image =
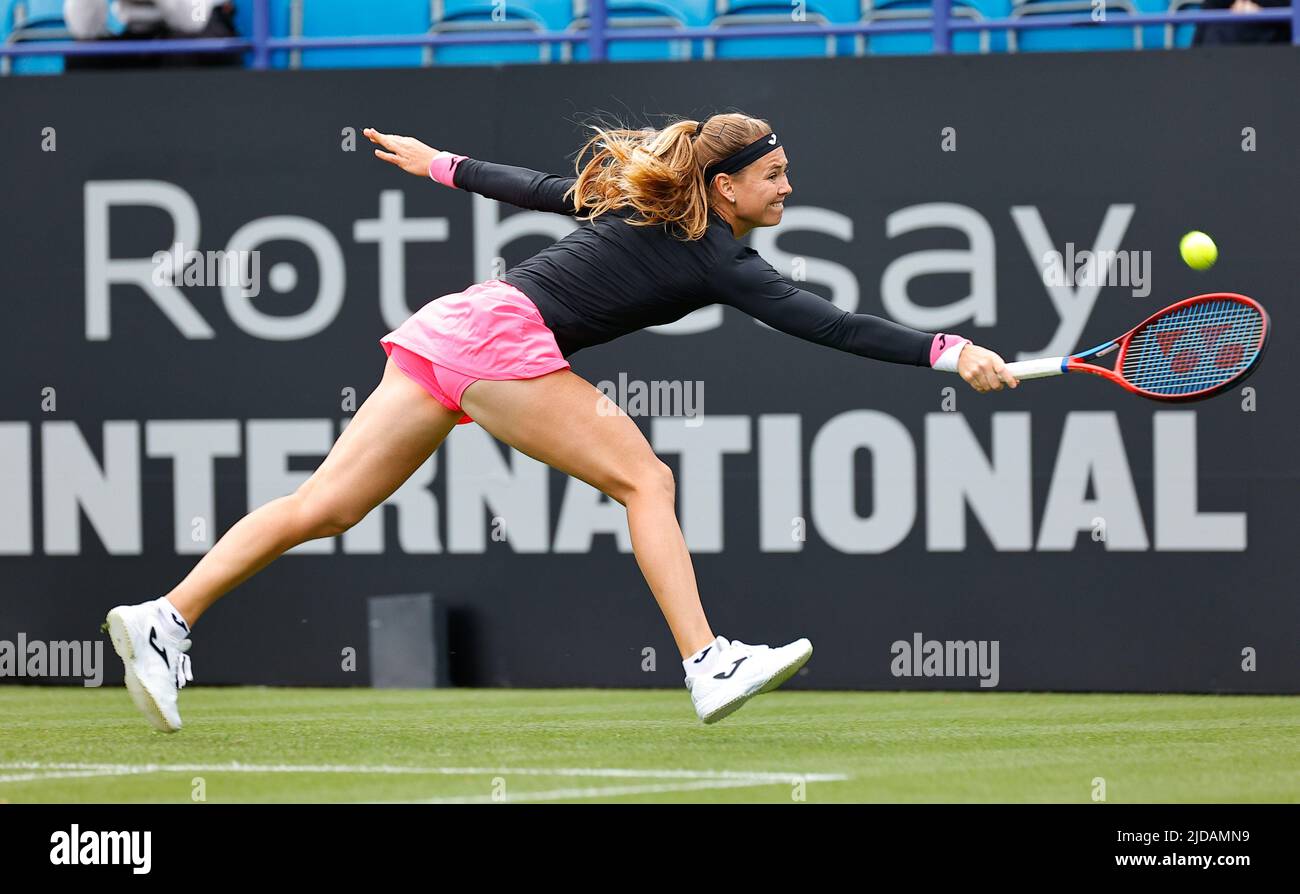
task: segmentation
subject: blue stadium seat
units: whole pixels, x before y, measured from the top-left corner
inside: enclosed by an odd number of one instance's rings
[[[291,0],[268,0],[270,9],[269,35],[273,37],[290,37]],[[241,37],[251,38],[253,34],[253,0],[235,0],[234,22],[236,30]],[[271,68],[288,68],[290,63],[289,52],[280,50],[271,52]],[[246,64],[251,64],[251,53],[246,56]]]
[[[63,4],[62,0],[26,0],[25,4],[28,9],[29,18],[34,20],[39,18],[52,19],[56,18],[62,21],[62,14]]]
[[[427,33],[431,23],[429,0],[384,0],[377,2],[360,3],[355,0],[291,0],[290,33],[307,37],[404,35]],[[301,51],[300,66],[306,68],[352,68],[420,66],[423,59],[422,47],[413,46],[346,49],[311,49]],[[295,52],[291,66],[297,68]]]
[[[810,0],[804,8],[802,22],[796,22],[792,17],[792,6],[789,0],[719,0],[718,12],[709,23],[719,29],[744,25],[803,24],[828,24],[834,21],[856,21],[858,0]],[[836,56],[842,43],[833,36],[813,36],[727,38],[705,39],[704,58],[813,57]]]
[[[709,26],[718,11],[719,0],[664,0],[686,24],[687,28],[701,28]],[[692,59],[703,59],[705,42],[701,39],[691,40],[690,55]]]
[[[46,40],[70,40],[62,15],[62,0],[0,0],[0,31],[6,44]],[[5,58],[0,61],[0,74],[58,74],[64,70],[63,56],[49,56]]]
[[[833,2],[823,3],[820,7],[820,11],[833,24],[856,24],[860,21],[865,0],[848,0],[844,3],[839,0]],[[840,35],[835,38],[836,44],[836,55],[850,55],[854,53],[857,45],[857,35]]]
[[[683,20],[687,23],[688,27],[706,27],[718,12],[719,0],[667,0],[668,3]]]
[[[590,0],[510,0],[508,7],[497,0],[270,0],[271,36],[346,36],[478,31],[493,28],[514,31],[568,31],[581,39],[588,27]],[[607,56],[614,61],[857,55],[921,54],[931,52],[931,35],[919,33],[866,36],[755,38],[719,37],[687,40],[612,41]],[[328,49],[272,52],[273,67],[353,67],[507,63],[588,60],[587,42],[580,39],[565,45],[492,44],[427,47]],[[1157,25],[1103,28],[1084,25],[1009,33],[994,29],[953,34],[955,52],[1123,49],[1190,47],[1195,25]],[[736,25],[793,23],[792,0],[607,0],[609,27],[714,27],[722,35]],[[833,24],[928,17],[934,0],[807,0],[803,22]],[[63,0],[0,0],[0,40],[8,44],[23,41],[69,39],[62,18]],[[970,21],[1073,12],[1083,18],[1092,12],[1092,0],[954,0],[954,15]],[[1108,16],[1200,9],[1203,0],[1105,0]],[[64,69],[63,56],[0,59],[0,73],[59,73]],[[252,37],[253,0],[235,0],[235,24],[241,36]],[[119,34],[123,27],[110,12],[109,29]]]
[[[460,33],[496,30],[516,32],[522,30],[540,32],[564,29],[571,19],[570,0],[565,0],[562,5],[542,0],[504,4],[495,4],[481,0],[434,0],[434,19],[431,31],[439,33]],[[560,44],[503,43],[499,44],[468,44],[426,48],[424,55],[426,63],[445,65],[481,65],[548,62],[560,55]]]
[[[1026,51],[1070,51],[1144,48],[1143,30],[1140,26],[1126,27],[1110,26],[1098,27],[1082,23],[1072,27],[1040,28],[1008,33],[1008,48],[1009,52]],[[1076,13],[1084,17],[1091,14],[1093,8],[1091,0],[1013,0],[1012,17],[1053,14]],[[1108,18],[1136,14],[1136,9],[1130,0],[1105,0],[1105,13]]]
[[[578,14],[575,10],[578,0],[509,0],[508,6],[529,11],[544,22],[549,30],[564,31]],[[453,2],[459,2],[463,4],[464,0],[448,0],[447,9],[454,8]]]
[[[1010,17],[1012,8],[1012,0],[969,0],[968,5],[979,13],[985,20],[996,19],[1005,19]],[[1004,52],[1007,48],[1006,30],[992,29],[990,40],[990,52]]]
[[[1163,47],[1167,49],[1190,47],[1196,25],[1152,25],[1143,27],[1144,46],[1148,48]],[[1202,5],[1200,0],[1133,0],[1139,12],[1149,14],[1187,12],[1198,11]]]
[[[607,26],[609,30],[633,27],[659,27],[685,28],[689,25],[670,0],[607,0]],[[618,41],[607,43],[607,58],[612,61],[674,61],[692,58],[692,41],[684,40],[654,40]],[[589,5],[587,0],[578,0],[574,8],[575,17],[568,29],[584,35],[589,27]],[[585,61],[590,59],[589,46],[584,42],[561,45],[561,61]]]
[[[860,35],[854,51],[861,56],[864,51],[873,55],[926,54],[932,52],[933,38],[931,33]],[[933,12],[933,0],[863,0],[862,21],[877,22],[920,19],[931,20]],[[993,46],[993,36],[989,30],[955,32],[951,33],[951,48],[955,53],[989,53]],[[969,0],[952,0],[952,17],[956,19],[980,20],[987,17]],[[1009,12],[1009,4],[1003,15]]]

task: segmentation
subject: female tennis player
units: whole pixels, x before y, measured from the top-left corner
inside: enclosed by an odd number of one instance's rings
[[[389,358],[380,383],[359,409],[317,471],[295,491],[256,509],[232,527],[174,590],[155,601],[112,609],[106,622],[135,703],[158,730],[179,730],[178,690],[193,677],[187,652],[191,627],[216,600],[298,543],[342,534],[393,493],[431,454],[457,424],[474,422],[511,447],[588,483],[624,506],[636,560],[675,638],[696,712],[706,724],[722,719],[755,695],[777,688],[805,664],[813,648],[806,638],[775,648],[715,636],[703,611],[690,557],[675,513],[674,478],[629,417],[614,411],[608,398],[569,368],[573,353],[716,303],[729,304],[787,334],[875,360],[955,371],[979,393],[1018,385],[999,356],[955,334],[921,332],[872,315],[850,313],[782,278],[761,256],[738,241],[754,228],[778,225],[791,190],[785,150],[766,121],[736,113],[674,123],[658,131],[600,127],[578,155],[575,177],[558,176],[433,149],[416,139],[365,129],[378,157],[408,173],[524,208],[575,216],[585,224],[503,275],[431,301],[379,341]]]

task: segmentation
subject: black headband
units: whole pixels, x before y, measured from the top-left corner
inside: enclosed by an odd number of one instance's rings
[[[728,156],[712,163],[706,169],[704,174],[706,186],[712,182],[715,175],[722,173],[731,174],[741,170],[756,160],[782,146],[774,132],[759,138],[747,146]]]

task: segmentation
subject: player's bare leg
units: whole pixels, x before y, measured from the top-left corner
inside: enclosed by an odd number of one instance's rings
[[[317,470],[294,493],[275,499],[250,513],[230,529],[167,596],[191,625],[219,598],[292,547],[309,540],[339,535],[357,523],[408,479],[444,440],[459,418],[404,373],[389,358],[380,384],[364,401]]]
[[[685,658],[715,639],[703,612],[690,556],[675,513],[675,487],[671,470],[656,456],[636,424],[592,385],[566,368],[534,379],[502,381],[480,380],[470,384],[461,397],[462,408],[492,436],[534,458],[592,485],[626,507],[629,529],[636,560]]]
[[[474,381],[461,397],[462,406],[487,432],[524,453],[591,484],[625,506],[636,559],[668,623],[682,655],[686,683],[698,716],[707,724],[725,718],[754,696],[775,689],[797,672],[811,655],[812,646],[805,638],[778,648],[752,646],[714,635],[705,619],[689,554],[675,514],[675,488],[670,469],[657,458],[635,424],[598,390],[568,369],[533,379],[514,381]]]
[[[235,524],[164,599],[112,608],[105,623],[115,650],[124,662],[126,686],[138,708],[155,728],[170,733],[182,728],[177,695],[191,676],[188,655],[190,627],[215,601],[289,549],[304,541],[342,534],[388,497],[426,460],[456,424],[461,415],[446,408],[398,369],[390,358],[379,386],[363,403],[316,472],[292,494],[270,501]]]

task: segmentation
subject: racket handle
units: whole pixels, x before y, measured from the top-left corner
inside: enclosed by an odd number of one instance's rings
[[[1006,369],[1019,380],[1052,376],[1063,374],[1066,357],[1053,357],[1014,362],[1006,364]]]

